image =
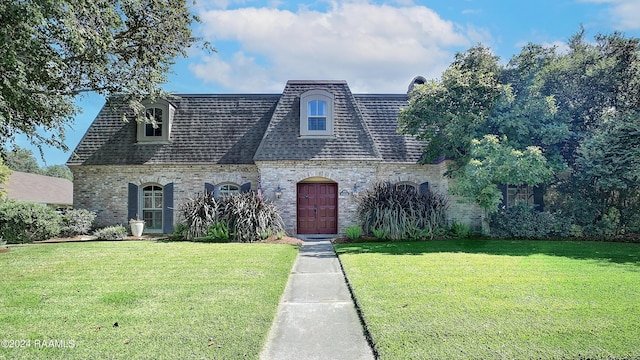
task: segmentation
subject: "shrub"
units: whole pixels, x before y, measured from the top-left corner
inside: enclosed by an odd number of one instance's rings
[[[226,223],[221,221],[217,221],[217,222],[209,226],[207,232],[207,238],[210,238],[214,242],[229,242],[230,238],[228,227]]]
[[[224,236],[223,230],[220,224],[224,224],[229,241],[240,242],[253,242],[262,240],[273,234],[284,234],[284,224],[275,205],[271,202],[252,192],[248,192],[218,199],[210,193],[200,194],[186,201],[180,205],[180,213],[188,229],[185,233],[186,240],[200,239],[200,241],[215,237]]]
[[[124,240],[128,234],[127,230],[124,226],[120,225],[115,225],[117,226],[106,227],[98,230],[94,232],[94,236],[99,240]]]
[[[20,243],[29,243],[34,241],[45,240],[59,235],[61,219],[54,209],[42,204],[10,201],[0,202],[0,238],[9,243],[15,244]]]
[[[548,212],[541,212],[535,211],[532,207],[524,205],[517,205],[507,209],[501,210],[491,215],[489,221],[491,236],[505,238],[520,238],[535,239],[567,237],[572,231],[571,220]]]
[[[355,240],[359,238],[361,234],[362,230],[358,225],[355,225],[345,228],[345,232],[346,232],[348,238],[352,240]]]
[[[262,240],[265,235],[276,234],[284,231],[284,224],[277,208],[272,202],[252,192],[247,192],[228,197],[223,198],[223,206],[222,219],[227,222],[232,241],[239,242],[253,242]]]
[[[221,218],[221,208],[217,199],[210,193],[206,192],[206,193],[196,195],[181,203],[179,210],[187,229],[184,233],[184,238],[187,240],[192,240],[196,238],[205,236],[209,226]]]
[[[472,233],[470,225],[454,222],[450,225],[449,231],[451,235],[452,236],[458,238],[466,238],[470,237]]]
[[[78,235],[84,235],[89,234],[97,213],[82,209],[73,209],[71,210],[67,210],[61,217],[62,226],[60,234],[68,237]]]
[[[377,239],[382,240],[386,240],[387,238],[388,233],[387,230],[383,229],[372,228],[371,230],[373,234]]]
[[[388,238],[392,240],[432,238],[438,234],[441,228],[446,227],[446,210],[448,206],[448,200],[446,196],[429,191],[425,193],[420,193],[410,187],[394,185],[387,182],[375,184],[372,189],[365,192],[359,197],[358,208],[358,214],[364,231],[369,234],[374,230],[386,232]]]
[[[186,224],[182,223],[177,223],[174,228],[173,234],[171,236],[171,240],[177,241],[180,240],[185,240],[187,231],[189,230],[189,228]]]

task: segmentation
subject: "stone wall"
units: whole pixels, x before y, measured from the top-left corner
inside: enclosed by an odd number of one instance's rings
[[[180,221],[177,211],[179,204],[193,195],[204,191],[204,184],[234,183],[240,185],[250,182],[253,190],[257,190],[259,173],[263,193],[266,198],[273,200],[280,210],[288,234],[296,234],[296,191],[298,183],[310,179],[319,180],[323,178],[338,184],[338,231],[344,234],[344,229],[357,223],[355,192],[369,188],[377,181],[401,182],[416,185],[427,182],[433,191],[448,193],[449,181],[443,175],[446,170],[446,163],[431,165],[384,163],[377,161],[262,161],[254,165],[137,165],[115,166],[70,166],[74,176],[74,207],[87,209],[97,213],[95,225],[99,227],[128,223],[128,182],[140,186],[150,184],[174,184],[174,221]],[[475,206],[450,196],[449,220],[466,223],[476,228],[480,226],[480,210]],[[278,200],[274,190],[279,187],[283,192]]]
[[[297,234],[296,223],[296,200],[297,184],[310,178],[323,178],[338,184],[338,231],[344,233],[344,228],[357,223],[356,210],[356,204],[354,200],[353,192],[355,185],[359,189],[364,189],[370,186],[376,178],[376,169],[379,162],[354,161],[261,161],[257,163],[260,171],[262,187],[265,195],[273,199],[281,211],[281,215],[284,221],[287,232],[293,234]],[[280,199],[274,199],[274,190],[279,187],[282,189],[282,195]]]
[[[175,210],[174,220],[179,221],[177,209],[180,203],[190,196],[204,191],[204,184],[234,183],[240,185],[251,182],[253,190],[257,185],[257,167],[253,165],[137,165],[115,166],[69,166],[74,176],[74,208],[83,208],[97,213],[95,225],[99,227],[128,223],[128,183],[133,183],[139,186],[149,184],[158,184],[163,186],[169,183],[174,183],[174,206]]]

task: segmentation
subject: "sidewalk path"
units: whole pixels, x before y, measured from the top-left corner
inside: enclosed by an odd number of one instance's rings
[[[375,359],[366,338],[337,257],[328,239],[306,240],[301,249],[287,283],[284,296],[279,306],[277,315],[264,348],[261,353],[260,360],[279,360],[290,359],[303,360],[316,359],[329,360],[334,359],[338,360]]]

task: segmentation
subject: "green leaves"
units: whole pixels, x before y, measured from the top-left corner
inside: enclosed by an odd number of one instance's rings
[[[441,81],[430,81],[423,85],[416,86],[410,95],[409,106],[401,111],[398,119],[400,132],[417,135],[420,139],[428,141],[425,161],[430,162],[444,155],[450,158],[464,162],[471,146],[471,141],[479,132],[497,101],[506,90],[498,82],[499,71],[498,58],[492,55],[487,47],[477,46],[462,54],[458,54],[455,61],[444,73]]]
[[[497,184],[526,184],[532,186],[540,184],[550,180],[553,176],[553,171],[548,165],[539,147],[530,146],[523,150],[517,150],[509,145],[505,136],[501,141],[496,135],[485,135],[481,140],[473,139],[470,160],[463,168],[454,173],[455,181],[451,189],[456,194],[470,199],[475,202],[481,207],[491,212],[497,211],[498,206],[502,199],[502,194],[498,188]]]
[[[0,23],[5,24],[0,30],[0,103],[0,136],[10,143],[18,133],[26,134],[34,144],[46,144],[65,149],[64,138],[65,127],[79,111],[74,105],[75,96],[92,91],[108,97],[116,95],[122,96],[125,102],[136,104],[146,98],[154,99],[166,95],[159,85],[166,81],[166,76],[176,56],[186,56],[186,49],[196,41],[191,34],[190,26],[196,19],[189,13],[184,0],[105,0],[87,1],[79,0],[33,1],[8,0],[0,4]],[[39,134],[39,129],[51,134],[47,136]],[[136,117],[143,114],[139,111],[135,111]]]

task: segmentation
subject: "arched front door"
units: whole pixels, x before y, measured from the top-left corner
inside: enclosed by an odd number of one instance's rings
[[[297,183],[297,232],[300,234],[337,234],[337,228],[338,208],[337,203],[337,183],[320,183],[314,182],[304,183]]]

